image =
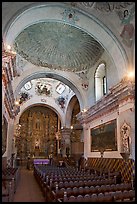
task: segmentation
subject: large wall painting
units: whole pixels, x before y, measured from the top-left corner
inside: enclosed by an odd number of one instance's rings
[[[116,120],[114,120],[103,124],[91,129],[91,151],[116,151],[117,149],[117,136],[116,131],[117,133],[116,128],[117,128],[116,125]]]

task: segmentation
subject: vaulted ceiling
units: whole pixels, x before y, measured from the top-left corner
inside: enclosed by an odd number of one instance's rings
[[[39,22],[41,23],[34,24],[28,27],[19,34],[16,39],[14,43],[15,51],[28,61],[38,66],[54,66],[58,67],[61,66],[61,69],[65,68],[75,71],[80,71],[88,67],[92,67],[95,63],[101,56],[104,50],[100,44],[91,36],[85,32],[77,28],[67,24],[55,22]]]
[[[52,68],[70,71],[77,72],[84,70],[93,66],[99,59],[105,50],[99,42],[98,42],[91,36],[83,30],[73,25],[66,22],[60,22],[52,21],[45,20],[45,21],[32,24],[24,29],[16,38],[14,42],[14,48],[17,53],[26,60],[37,66],[47,67]],[[116,28],[116,24],[121,19],[125,9],[132,6],[133,2],[64,2],[64,6],[66,3],[66,8],[72,8],[69,13],[68,18],[73,19],[75,16],[73,12],[74,8],[82,10],[88,14],[88,13],[93,15],[105,24],[110,29]],[[3,2],[2,5],[2,29],[3,35],[6,28],[21,12],[38,4],[44,4],[41,2]],[[114,19],[112,14],[116,14]],[[117,28],[113,31],[117,33]],[[108,15],[112,16],[112,17],[108,18]],[[51,4],[51,2],[46,2],[49,3]],[[62,2],[58,2],[59,4]]]

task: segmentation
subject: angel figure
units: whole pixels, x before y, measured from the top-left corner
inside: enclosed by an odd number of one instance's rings
[[[128,10],[124,10],[123,17],[121,22],[124,26],[122,31],[120,35],[122,37],[123,41],[123,42],[126,46],[131,47],[133,39],[134,33],[134,27],[132,23],[129,22],[132,20],[132,19],[134,15],[135,11],[134,10],[134,6],[130,11]]]
[[[82,71],[83,72],[79,73],[79,75],[81,79],[81,83],[82,87],[84,90],[88,90],[89,82],[87,76],[87,74]]]

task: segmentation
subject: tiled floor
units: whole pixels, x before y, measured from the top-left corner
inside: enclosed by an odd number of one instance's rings
[[[28,170],[24,168],[21,168],[21,173],[19,182],[17,188],[16,193],[15,193],[13,202],[45,202],[44,198],[41,191],[40,190],[39,186],[36,181],[33,175],[33,171],[32,170]]]

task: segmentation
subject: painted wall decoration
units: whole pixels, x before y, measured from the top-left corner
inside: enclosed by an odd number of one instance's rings
[[[59,105],[61,108],[62,109],[66,108],[65,107],[65,103],[66,101],[64,97],[62,96],[61,96],[57,98],[57,101]]]
[[[20,93],[19,104],[21,104],[25,102],[31,98],[31,95],[29,93],[25,92],[22,92]]]
[[[42,82],[37,82],[36,87],[35,89],[37,94],[39,95],[43,95],[43,94],[47,96],[51,96],[51,92],[52,88],[51,84],[46,83]]]
[[[86,90],[88,90],[89,85],[89,81],[87,77],[87,73],[85,72],[81,72],[80,76],[82,80],[81,84],[83,89]]]
[[[76,15],[76,11],[72,9],[69,8],[65,9],[66,10],[62,13],[60,14],[63,15],[63,20],[70,23],[75,24],[75,22],[79,20],[78,16]]]
[[[135,2],[78,2],[78,4],[80,4],[85,7],[93,9],[91,8],[94,8],[102,12],[111,12],[119,10],[122,8],[125,8],[133,4]]]
[[[131,159],[128,159],[127,163],[126,164],[126,169],[125,166],[125,161],[123,159],[119,158],[88,158],[88,166],[92,169],[96,169],[101,170],[99,169],[104,169],[108,171],[108,170],[114,172],[121,172],[122,177],[123,181],[127,181],[125,182],[130,183],[132,178],[132,176],[135,172],[134,173],[135,167],[135,161]]]
[[[8,83],[8,85],[5,91],[4,100],[4,104],[10,117],[10,118],[14,118],[15,115],[14,110],[14,96],[12,87],[11,83]]]
[[[126,9],[123,11],[117,11],[117,15],[118,14],[121,21],[121,26],[122,24],[123,28],[120,34],[120,38],[121,37],[123,42],[126,46],[131,47],[132,45],[133,40],[134,36],[134,32],[135,32],[134,26],[131,22],[135,14],[135,8],[134,6],[129,10],[130,9]]]
[[[130,152],[130,143],[131,145],[130,130],[131,129],[130,125],[129,125],[125,122],[124,122],[120,129],[121,139],[121,152],[127,153]]]
[[[4,154],[6,150],[7,138],[7,133],[8,123],[5,117],[3,115],[3,119],[2,130],[2,156]]]
[[[96,127],[91,129],[91,151],[102,151],[102,149],[107,151],[116,151],[117,149],[117,142],[116,125],[116,120],[112,120],[114,121],[109,121],[109,122]]]
[[[24,69],[24,67],[27,63],[27,61],[18,54],[16,54],[16,68],[17,66],[18,70],[22,71],[20,72],[22,73]]]

